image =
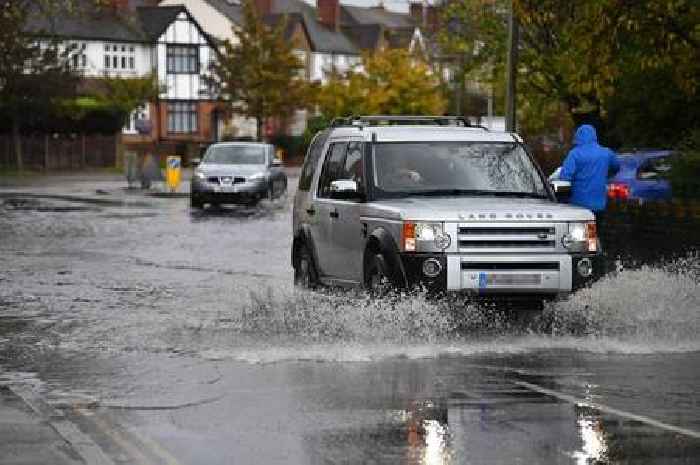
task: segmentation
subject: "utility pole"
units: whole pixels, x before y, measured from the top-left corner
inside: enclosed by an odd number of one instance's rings
[[[517,76],[518,49],[519,35],[518,23],[513,10],[513,1],[511,0],[508,25],[509,26],[508,43],[507,72],[506,107],[506,131],[514,132],[516,129],[516,106]]]

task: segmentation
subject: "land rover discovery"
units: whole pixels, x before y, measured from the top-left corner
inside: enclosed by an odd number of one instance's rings
[[[424,287],[430,291],[496,296],[523,296],[543,299],[569,293],[593,279],[599,270],[600,247],[593,213],[587,209],[557,203],[555,192],[517,134],[470,126],[465,119],[446,117],[394,117],[374,116],[338,120],[314,137],[305,159],[294,201],[292,260],[296,285],[310,287],[321,285],[362,286],[374,291],[388,283],[398,288]]]

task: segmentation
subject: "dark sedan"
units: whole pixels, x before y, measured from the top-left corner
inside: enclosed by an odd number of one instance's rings
[[[213,143],[207,150],[194,172],[191,185],[191,207],[201,208],[206,204],[214,205],[225,204],[238,204],[253,205],[263,199],[272,200],[283,195],[287,188],[287,178],[281,166],[281,161],[276,158],[274,148],[271,144],[248,142]]]

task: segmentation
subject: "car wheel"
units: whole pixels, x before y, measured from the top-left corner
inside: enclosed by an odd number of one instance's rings
[[[202,209],[204,206],[203,202],[195,195],[191,195],[190,198],[190,206],[193,208]]]
[[[380,254],[377,254],[369,259],[365,281],[366,287],[371,294],[377,296],[382,296],[387,294],[392,287],[388,269],[384,256]]]
[[[298,252],[298,258],[297,265],[294,270],[294,284],[299,287],[307,289],[312,289],[316,287],[318,282],[318,276],[312,256],[307,246],[302,244]]]

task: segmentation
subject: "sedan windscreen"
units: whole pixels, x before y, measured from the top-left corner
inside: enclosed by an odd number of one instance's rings
[[[229,145],[211,146],[205,156],[203,162],[207,163],[222,164],[241,164],[260,165],[265,164],[266,160],[265,155],[265,147],[261,146]]]
[[[547,192],[543,179],[521,144],[502,142],[422,142],[418,143],[374,143],[373,165],[374,169],[374,183],[379,195],[395,196],[400,195],[457,195],[461,194],[488,195],[517,195],[537,197],[547,197]]]

